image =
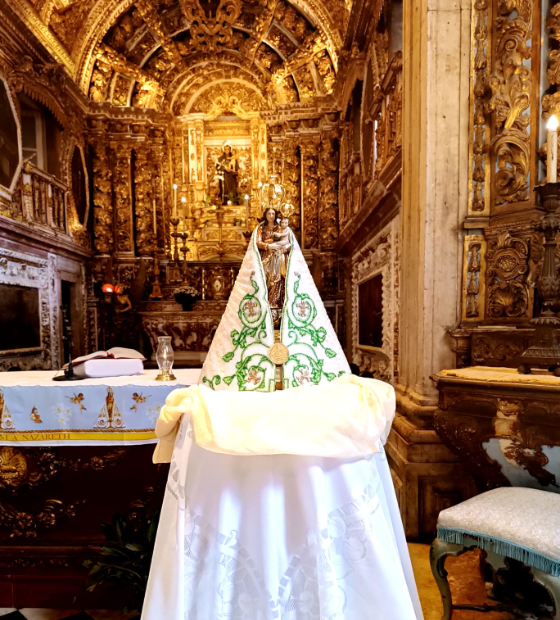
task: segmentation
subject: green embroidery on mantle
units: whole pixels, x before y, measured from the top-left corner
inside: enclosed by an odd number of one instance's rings
[[[233,349],[221,357],[225,363],[232,361],[239,351],[241,358],[236,364],[236,373],[223,377],[224,383],[229,386],[236,379],[239,391],[250,391],[267,389],[267,374],[269,370],[274,378],[275,364],[261,351],[269,349],[265,341],[267,337],[267,308],[263,308],[262,302],[258,298],[259,286],[251,276],[251,283],[255,291],[244,296],[239,305],[237,313],[242,325],[241,330],[234,330],[230,333]],[[221,377],[217,375],[211,380],[207,380],[211,388],[219,384]],[[258,349],[252,353],[248,349]]]
[[[215,390],[215,385],[219,385],[221,383],[221,379],[220,375],[215,375],[214,377],[210,379],[206,377],[203,377],[202,380],[203,384],[208,384],[208,388],[209,387],[213,390]]]
[[[285,342],[289,349],[290,355],[284,366],[284,387],[295,387],[306,384],[318,385],[324,379],[330,382],[338,376],[336,372],[329,372],[325,367],[326,361],[337,357],[337,352],[325,345],[328,333],[324,326],[315,326],[318,313],[314,299],[308,293],[300,292],[301,274],[294,271],[294,280],[291,289],[291,295],[287,292],[283,321],[288,321],[283,331],[289,343]],[[288,266],[288,274],[292,273]]]
[[[296,273],[297,279],[294,284],[293,289],[295,296],[294,300],[291,305],[291,315],[288,319],[288,336],[295,339],[294,344],[301,342],[306,336],[310,337],[312,345],[316,347],[320,346],[324,351],[326,356],[331,359],[336,357],[337,353],[323,344],[328,333],[324,327],[314,328],[313,322],[317,316],[317,310],[314,302],[308,294],[304,293],[298,293],[301,276]]]

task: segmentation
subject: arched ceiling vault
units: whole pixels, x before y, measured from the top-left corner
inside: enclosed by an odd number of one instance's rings
[[[182,115],[188,102],[192,106],[198,90],[207,90],[210,81],[243,85],[244,92],[258,92],[259,105],[270,108],[279,103],[302,101],[331,94],[338,63],[338,53],[342,46],[342,31],[348,20],[349,0],[18,0],[30,5],[23,14],[31,28],[52,39],[52,49],[64,49],[66,54],[62,60],[82,91],[95,102],[108,102],[114,105],[159,110],[177,115]]]

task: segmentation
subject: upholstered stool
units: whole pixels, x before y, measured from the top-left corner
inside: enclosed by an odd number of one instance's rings
[[[432,545],[430,554],[432,571],[439,587],[443,605],[442,620],[450,620],[454,608],[485,610],[478,607],[465,605],[457,606],[453,605],[444,564],[447,556],[458,556],[471,548],[479,548],[487,551],[487,560],[495,570],[505,566],[504,559],[509,558],[521,561],[530,568],[535,580],[544,586],[552,597],[555,607],[553,619],[560,620],[560,494],[519,487],[505,487],[486,492],[441,512],[437,523],[437,537]]]

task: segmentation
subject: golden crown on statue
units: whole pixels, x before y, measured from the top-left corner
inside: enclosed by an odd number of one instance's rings
[[[269,183],[261,184],[260,181],[258,185],[259,199],[261,203],[262,212],[263,216],[267,209],[272,208],[286,218],[290,218],[296,208],[287,200],[288,196],[286,189],[282,184],[276,181],[277,175],[271,175]]]

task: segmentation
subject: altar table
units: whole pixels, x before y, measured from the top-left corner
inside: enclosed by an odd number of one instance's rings
[[[86,446],[135,445],[155,442],[154,427],[161,407],[172,390],[197,383],[201,369],[178,369],[174,371],[177,380],[170,382],[155,381],[158,370],[145,370],[139,375],[65,382],[56,382],[51,379],[58,373],[49,371],[6,372],[0,374],[0,446],[9,446],[17,442],[27,447],[38,446]]]

